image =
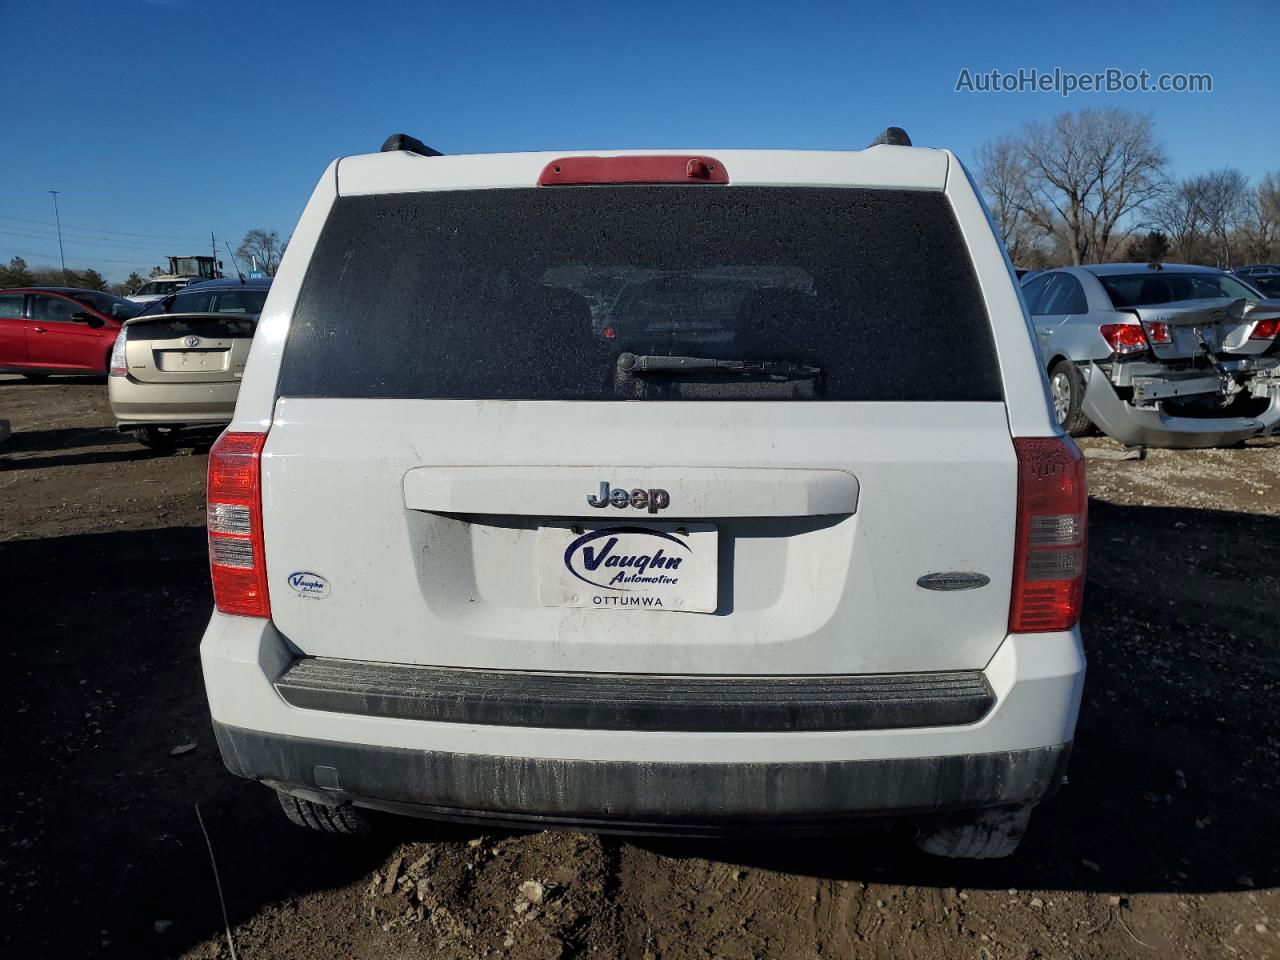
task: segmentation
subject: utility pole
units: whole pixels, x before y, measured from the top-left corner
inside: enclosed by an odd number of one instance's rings
[[[58,209],[57,197],[60,191],[54,190],[47,191],[52,195],[55,212],[55,219],[57,226],[57,232],[59,245],[61,266],[62,270],[64,284],[67,279],[67,272],[65,264],[65,256],[63,250],[63,245],[60,224],[60,215]]]
[[[211,270],[215,276],[218,274],[217,265],[216,239],[213,231],[211,231],[211,253],[212,257]]]

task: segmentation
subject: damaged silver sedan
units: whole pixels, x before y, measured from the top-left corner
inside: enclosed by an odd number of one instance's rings
[[[1055,415],[1065,431],[1077,436],[1095,427],[1122,443],[1177,448],[1224,446],[1280,431],[1280,300],[1268,299],[1243,281],[1219,269],[1193,266],[1125,263],[1062,268],[1036,274],[1022,286],[1045,363]]]

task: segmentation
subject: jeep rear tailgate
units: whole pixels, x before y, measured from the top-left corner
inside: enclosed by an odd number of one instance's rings
[[[308,655],[427,665],[643,673],[792,674],[905,672],[981,668],[1006,635],[1014,542],[1015,462],[1002,404],[752,404],[749,424],[735,428],[735,464],[722,453],[726,425],[741,420],[733,404],[552,404],[504,402],[284,399],[264,451],[265,534],[273,616],[279,629]],[[588,501],[600,479],[638,488],[677,488],[660,521],[711,524],[718,531],[717,606],[712,614],[544,605],[539,580],[550,575],[539,555],[540,529],[548,524],[600,522]],[[741,472],[777,470],[795,490],[837,473],[857,479],[856,510],[813,514],[805,497],[781,497],[787,509],[778,515],[742,516]],[[406,503],[406,480],[429,465],[480,478],[507,472],[514,481],[484,502]],[[981,589],[937,592],[916,585],[922,575],[965,570],[991,577]],[[313,572],[328,582],[327,596],[309,596],[288,586],[295,572]],[[564,490],[553,504],[514,478],[535,475]],[[605,521],[635,525],[654,520],[646,510],[609,508]]]
[[[264,537],[272,618],[292,644],[307,655],[368,661],[488,669],[700,674],[858,674],[982,668],[1008,633],[1018,475],[998,358],[980,289],[947,197],[929,190],[635,185],[446,191],[338,198],[319,239],[291,321],[262,462]]]

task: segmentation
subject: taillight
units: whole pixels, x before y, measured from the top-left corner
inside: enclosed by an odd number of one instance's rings
[[[1153,321],[1146,324],[1145,330],[1148,341],[1153,345],[1167,345],[1172,343],[1171,331],[1168,324],[1160,321]]]
[[[211,574],[215,603],[218,610],[225,613],[265,618],[270,616],[265,564],[260,481],[261,454],[267,434],[247,433],[223,433],[211,448],[208,461],[207,520]]]
[[[1119,355],[1127,355],[1143,351],[1148,348],[1148,343],[1141,326],[1137,323],[1125,324],[1102,324],[1099,328],[1101,335],[1111,348],[1113,353]]]
[[[1087,540],[1087,499],[1085,462],[1077,447],[1069,438],[1014,438],[1018,467],[1016,532],[1013,585],[1010,614],[1010,631],[1016,634],[1069,630],[1079,621],[1084,589]]]
[[[1280,333],[1280,319],[1273,319],[1258,321],[1248,339],[1255,340],[1275,340]]]
[[[109,376],[127,376],[128,371],[126,358],[127,342],[127,329],[121,329],[114,343],[109,364]]]

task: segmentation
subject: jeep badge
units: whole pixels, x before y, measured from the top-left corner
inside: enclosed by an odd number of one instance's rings
[[[668,491],[658,488],[643,489],[639,488],[628,491],[623,488],[611,488],[608,481],[601,481],[599,495],[588,495],[587,502],[592,507],[602,509],[611,504],[616,508],[623,509],[629,506],[639,509],[647,509],[651,514],[670,506],[670,497]]]

